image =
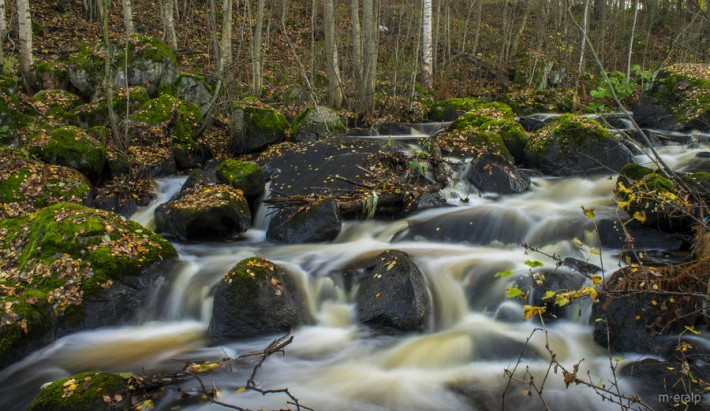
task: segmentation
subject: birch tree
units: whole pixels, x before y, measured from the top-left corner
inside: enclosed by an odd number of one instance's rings
[[[325,43],[325,48],[328,70],[328,93],[327,104],[334,109],[338,109],[342,106],[343,100],[343,95],[341,85],[341,81],[337,46],[336,41],[335,18],[335,8],[332,0],[323,0],[324,25]]]
[[[635,32],[637,24],[638,12],[638,0],[633,0],[633,21],[631,29],[627,58],[626,77],[626,81],[629,82],[631,73],[631,62],[632,58],[633,44],[635,36]]]
[[[175,26],[174,4],[174,0],[160,0],[161,6],[161,16],[163,27],[163,39],[174,52],[178,49],[178,44]]]
[[[232,41],[232,32],[233,10],[233,0],[223,0],[223,12],[222,33],[219,56],[218,63],[219,61],[218,68],[220,73],[223,73],[224,67],[233,64]]]
[[[30,7],[29,0],[17,0],[18,25],[19,47],[19,57],[20,71],[25,89],[28,93],[32,91],[33,87],[32,74],[33,61],[32,44],[32,29]]]
[[[256,97],[261,95],[263,85],[262,70],[262,38],[264,15],[265,0],[258,0],[257,5],[256,18],[256,23],[253,36],[252,51],[252,95]]]
[[[126,29],[126,35],[129,36],[135,33],[135,28],[133,20],[132,0],[122,0],[123,12],[125,31]]]
[[[576,89],[579,85],[580,79],[582,75],[584,67],[584,62],[586,42],[587,38],[588,24],[589,0],[585,0],[584,3],[583,15],[581,27],[581,41],[579,55],[578,66],[578,70],[576,84]]]
[[[0,68],[4,63],[4,41],[7,30],[5,4],[4,0],[0,0]]]
[[[422,79],[424,86],[428,89],[432,89],[433,68],[432,59],[433,55],[432,42],[432,0],[423,0],[422,40]]]

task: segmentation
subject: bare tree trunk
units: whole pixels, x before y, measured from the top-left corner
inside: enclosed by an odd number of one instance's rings
[[[113,93],[111,77],[111,65],[112,55],[109,34],[109,0],[99,0],[99,10],[102,26],[102,31],[104,46],[106,50],[106,54],[104,58],[104,74],[103,85],[108,112],[109,122],[113,139],[119,149],[124,151],[127,147],[127,142],[122,139],[113,105]]]
[[[581,41],[579,54],[578,67],[577,77],[576,81],[575,88],[578,88],[581,76],[582,76],[584,68],[584,62],[586,42],[587,38],[588,16],[589,4],[589,0],[585,0],[584,4],[583,17],[581,28]]]
[[[252,51],[252,95],[258,98],[261,94],[263,84],[262,73],[262,37],[265,0],[258,0],[257,6],[257,10],[255,18],[256,22],[253,38]]]
[[[161,0],[161,14],[163,26],[163,38],[169,47],[175,52],[178,48],[178,43],[175,28],[174,5],[173,0]]]
[[[432,89],[432,82],[433,72],[432,57],[433,53],[432,48],[432,0],[423,0],[422,40],[422,80],[424,87],[430,90]]]
[[[216,0],[209,0],[209,11],[208,22],[212,40],[212,47],[214,51],[215,59],[218,63],[217,67],[220,68],[221,55],[219,42],[217,37],[216,10]],[[223,74],[220,71],[219,75]]]
[[[343,98],[339,68],[337,44],[336,43],[335,16],[335,10],[333,0],[323,0],[325,47],[328,69],[328,93],[327,104],[334,109],[338,109],[342,106]]]
[[[135,32],[135,28],[133,19],[132,2],[134,0],[122,0],[124,19],[124,24],[127,36],[131,35]]]
[[[526,27],[531,8],[529,0],[523,0],[524,6],[523,15],[519,26],[515,33],[513,38],[511,44],[509,55],[514,57],[517,53],[517,50],[519,45],[519,41]]]
[[[364,39],[363,43],[364,57],[363,62],[364,64],[363,77],[365,87],[362,99],[364,113],[370,113],[374,112],[375,106],[375,88],[377,67],[378,49],[379,1],[375,0],[363,0],[363,34]]]
[[[0,0],[0,69],[4,63],[4,41],[7,30],[6,13],[4,0]]]
[[[351,10],[352,32],[352,44],[353,76],[354,74],[357,89],[360,90],[363,84],[363,72],[362,49],[362,37],[359,14],[359,0],[351,0]]]
[[[633,7],[634,15],[631,30],[627,57],[626,78],[626,82],[630,81],[631,69],[631,64],[633,45],[634,40],[638,14],[638,0],[633,0]]]
[[[218,69],[220,73],[223,73],[225,66],[229,66],[233,63],[232,44],[232,31],[233,9],[233,0],[224,0],[223,5],[222,35],[220,48]]]
[[[33,63],[31,18],[29,0],[17,0],[18,26],[19,44],[20,42],[19,59],[20,69],[23,82],[26,92],[32,93],[34,84],[32,72]]]
[[[472,49],[473,53],[476,53],[478,50],[480,35],[481,28],[481,24],[482,6],[483,0],[478,0],[477,16],[475,32],[473,48]]]

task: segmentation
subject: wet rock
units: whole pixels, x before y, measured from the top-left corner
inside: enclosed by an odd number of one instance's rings
[[[272,241],[295,244],[328,241],[334,240],[340,232],[342,225],[342,220],[337,201],[330,199],[325,199],[303,208],[287,208],[280,210],[272,219],[266,234],[267,238]]]
[[[579,310],[579,307],[570,305],[561,307],[556,304],[554,298],[543,299],[548,290],[557,293],[577,290],[581,288],[586,279],[583,275],[577,272],[566,272],[558,269],[557,271],[544,271],[533,274],[531,285],[532,286],[531,301],[532,306],[546,307],[546,311],[542,315],[545,320],[549,322],[561,318],[569,318],[573,317],[575,312]]]
[[[540,170],[547,174],[559,176],[582,175],[605,173],[611,174],[617,172],[628,163],[633,162],[633,155],[624,145],[617,141],[611,133],[596,122],[588,119],[570,114],[566,114],[558,118],[535,133],[528,142],[525,148],[525,162],[531,166]]]
[[[264,192],[265,179],[262,167],[253,162],[234,160],[226,160],[219,165],[216,170],[216,175],[217,179],[220,183],[229,185],[242,191],[246,197],[256,197]]]
[[[174,82],[175,96],[183,100],[197,105],[200,109],[201,114],[204,116],[208,109],[212,99],[212,95],[211,88],[208,84],[204,76],[187,73],[181,73]]]
[[[188,189],[181,193],[173,199],[163,204],[156,209],[155,216],[157,231],[169,234],[181,240],[192,239],[213,239],[218,240],[231,238],[238,234],[247,230],[251,225],[251,215],[246,199],[235,189],[227,185],[220,184],[211,186],[198,185]]]
[[[478,103],[470,110],[453,121],[446,131],[438,134],[437,139],[443,152],[463,157],[476,156],[487,154],[503,156],[513,158],[506,145],[506,137],[510,134],[525,134],[521,126],[514,121],[514,117],[511,107],[501,103]]]
[[[55,381],[41,391],[38,397],[30,404],[28,411],[107,411],[131,408],[131,397],[128,380],[117,374],[111,374],[98,371],[90,371],[66,377]],[[108,397],[109,401],[104,400]]]
[[[209,186],[214,185],[219,183],[216,176],[215,171],[204,170],[200,169],[195,170],[191,171],[181,189],[181,192],[185,191],[193,187],[200,185],[205,186]]]
[[[427,116],[430,121],[453,121],[465,113],[474,108],[476,104],[481,103],[481,100],[470,98],[450,98],[433,103]]]
[[[622,365],[618,374],[633,387],[633,392],[641,398],[645,404],[655,409],[673,409],[677,408],[695,411],[707,410],[710,403],[710,399],[702,387],[692,380],[697,378],[707,381],[708,374],[706,365],[689,364],[688,369],[684,372],[681,364],[676,361],[666,361],[648,358]]]
[[[520,193],[525,191],[529,188],[531,183],[530,178],[519,169],[507,158],[501,155],[495,155],[485,154],[473,159],[467,177],[474,185],[484,192],[492,192],[502,194]]]
[[[14,289],[14,293],[0,295],[0,304],[6,308],[5,315],[14,320],[0,324],[0,367],[21,359],[23,355],[66,334],[89,328],[125,324],[135,320],[151,292],[155,290],[163,268],[178,255],[167,241],[136,223],[109,212],[91,209],[76,204],[60,203],[25,217],[0,220],[0,270],[7,274],[0,278],[0,286],[5,290]]]
[[[446,199],[441,197],[438,193],[423,193],[418,199],[416,207],[413,211],[420,211],[435,208],[439,208],[448,206]]]
[[[253,257],[241,261],[227,273],[219,283],[215,292],[212,317],[208,332],[211,338],[218,340],[234,338],[247,338],[269,334],[286,332],[303,322],[306,317],[302,303],[303,299],[289,275],[281,268],[265,259]]]
[[[362,280],[356,296],[357,312],[359,321],[364,324],[377,329],[392,330],[404,332],[423,331],[428,327],[431,304],[425,277],[407,254],[394,250],[389,250],[376,257],[376,264],[370,275]]]
[[[524,116],[520,116],[517,120],[526,131],[531,132],[535,132],[539,130],[549,123],[553,121],[557,116],[547,115],[534,114],[532,115]]]
[[[701,152],[696,154],[696,155],[682,171],[690,173],[699,172],[710,172],[710,152]]]
[[[622,228],[620,222],[616,220],[604,219],[597,220],[598,233],[601,240],[602,247],[606,249],[620,249],[631,247],[637,251],[646,252],[653,250],[663,250],[670,253],[679,251],[683,245],[683,240],[677,235],[665,232],[649,227],[644,226],[636,220],[632,220],[624,223]],[[626,232],[631,236],[627,239]]]
[[[346,128],[336,111],[324,106],[319,106],[316,108],[310,107],[296,117],[293,122],[291,135],[293,140],[301,142],[318,140],[335,136],[341,136],[346,134]]]
[[[563,264],[568,267],[575,271],[584,275],[589,275],[597,273],[603,270],[599,267],[586,261],[585,261],[570,257],[568,257],[563,260]]]
[[[412,132],[412,128],[410,124],[404,123],[385,123],[377,126],[377,130],[378,134],[383,136],[394,135],[410,135]]]
[[[240,154],[253,152],[264,148],[269,145],[282,141],[286,138],[286,134],[289,124],[284,115],[272,108],[255,107],[238,103],[233,106],[231,114],[230,133],[230,143],[229,148],[230,152],[236,155]]]

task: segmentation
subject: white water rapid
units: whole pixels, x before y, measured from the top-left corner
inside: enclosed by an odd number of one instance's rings
[[[523,242],[560,257],[572,257],[600,265],[600,258],[589,251],[597,244],[592,222],[583,214],[581,207],[594,208],[598,218],[616,216],[612,195],[615,175],[589,178],[534,178],[531,190],[516,196],[482,196],[465,186],[447,194],[451,207],[425,211],[397,221],[348,221],[336,241],[328,244],[278,245],[265,241],[268,213],[260,209],[257,225],[242,240],[224,243],[176,243],[181,262],[166,280],[165,298],[146,307],[146,322],[132,326],[92,330],[69,335],[0,372],[0,402],[3,410],[23,410],[42,384],[67,375],[90,370],[145,373],[180,369],[186,361],[211,360],[265,348],[277,335],[211,346],[205,335],[212,309],[211,297],[221,276],[243,258],[260,255],[284,267],[299,282],[306,295],[313,322],[293,330],[293,342],[283,355],[273,355],[262,366],[257,379],[263,389],[287,387],[303,404],[314,409],[351,411],[500,410],[503,391],[508,383],[503,370],[513,368],[521,357],[516,377],[522,378],[526,366],[540,383],[550,363],[543,333],[536,332],[526,347],[526,340],[540,323],[522,320],[522,303],[506,299],[506,289],[518,277],[530,271],[525,260],[540,260],[552,271],[555,261],[522,248]],[[390,248],[409,253],[425,275],[433,301],[431,328],[422,334],[395,336],[374,334],[356,323],[353,288],[347,286],[346,270]],[[570,368],[582,359],[578,375],[605,381],[613,380],[606,351],[592,341],[588,303],[571,308],[562,318],[548,325],[550,347],[557,355],[557,360]],[[253,363],[247,361],[237,367],[202,376],[208,386],[220,389],[220,401],[254,409],[277,409],[286,407],[286,397],[235,391],[249,376]],[[545,384],[544,396],[552,410],[603,410],[619,408],[601,399],[588,388],[572,385],[566,388],[561,375],[550,374]],[[159,179],[157,200],[131,218],[153,229],[153,210],[177,192],[185,178],[174,177]],[[666,146],[661,153],[678,170],[688,165],[698,152],[708,150],[708,139],[703,134],[690,146]],[[513,382],[507,391],[506,410],[543,410],[539,398],[523,395],[524,385]],[[204,402],[177,403],[177,392],[168,392],[155,409],[210,410],[224,408]],[[618,268],[618,250],[603,250],[601,258],[607,275]],[[512,277],[498,279],[496,272],[513,269]],[[629,352],[622,361],[633,361],[640,356]],[[634,390],[621,380],[621,389]]]

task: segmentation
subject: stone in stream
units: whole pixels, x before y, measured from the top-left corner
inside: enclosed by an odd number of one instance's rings
[[[53,382],[41,391],[38,397],[34,399],[28,408],[28,411],[103,411],[132,409],[131,401],[132,397],[128,379],[116,374],[112,374],[99,371],[90,371],[62,378]]]
[[[217,179],[220,183],[229,185],[242,191],[246,197],[256,197],[264,192],[265,179],[263,169],[257,164],[253,162],[234,160],[230,159],[223,162],[216,168],[216,175]]]
[[[345,135],[347,129],[341,120],[337,112],[325,106],[319,106],[317,107],[310,107],[305,110],[296,117],[293,122],[291,135],[294,140],[300,142],[319,140],[332,137]]]
[[[266,234],[267,238],[272,241],[295,244],[317,242],[334,240],[340,232],[342,225],[342,217],[337,202],[332,199],[323,199],[307,206],[301,207],[290,207],[282,209],[272,218]]]
[[[525,191],[530,187],[531,181],[529,177],[519,169],[505,156],[492,154],[484,154],[471,160],[471,165],[466,176],[478,189],[484,192],[491,192],[503,194],[521,193]]]
[[[392,330],[402,332],[422,332],[428,327],[431,310],[431,302],[425,277],[420,270],[407,254],[396,250],[388,250],[376,256],[376,263],[371,273],[361,281],[356,297],[357,313],[360,322],[375,329]]]
[[[307,316],[304,309],[303,298],[295,283],[282,268],[263,258],[252,257],[242,260],[223,276],[215,291],[212,316],[208,332],[211,338],[217,340],[254,337],[264,335],[287,332],[292,328],[304,322]]]

